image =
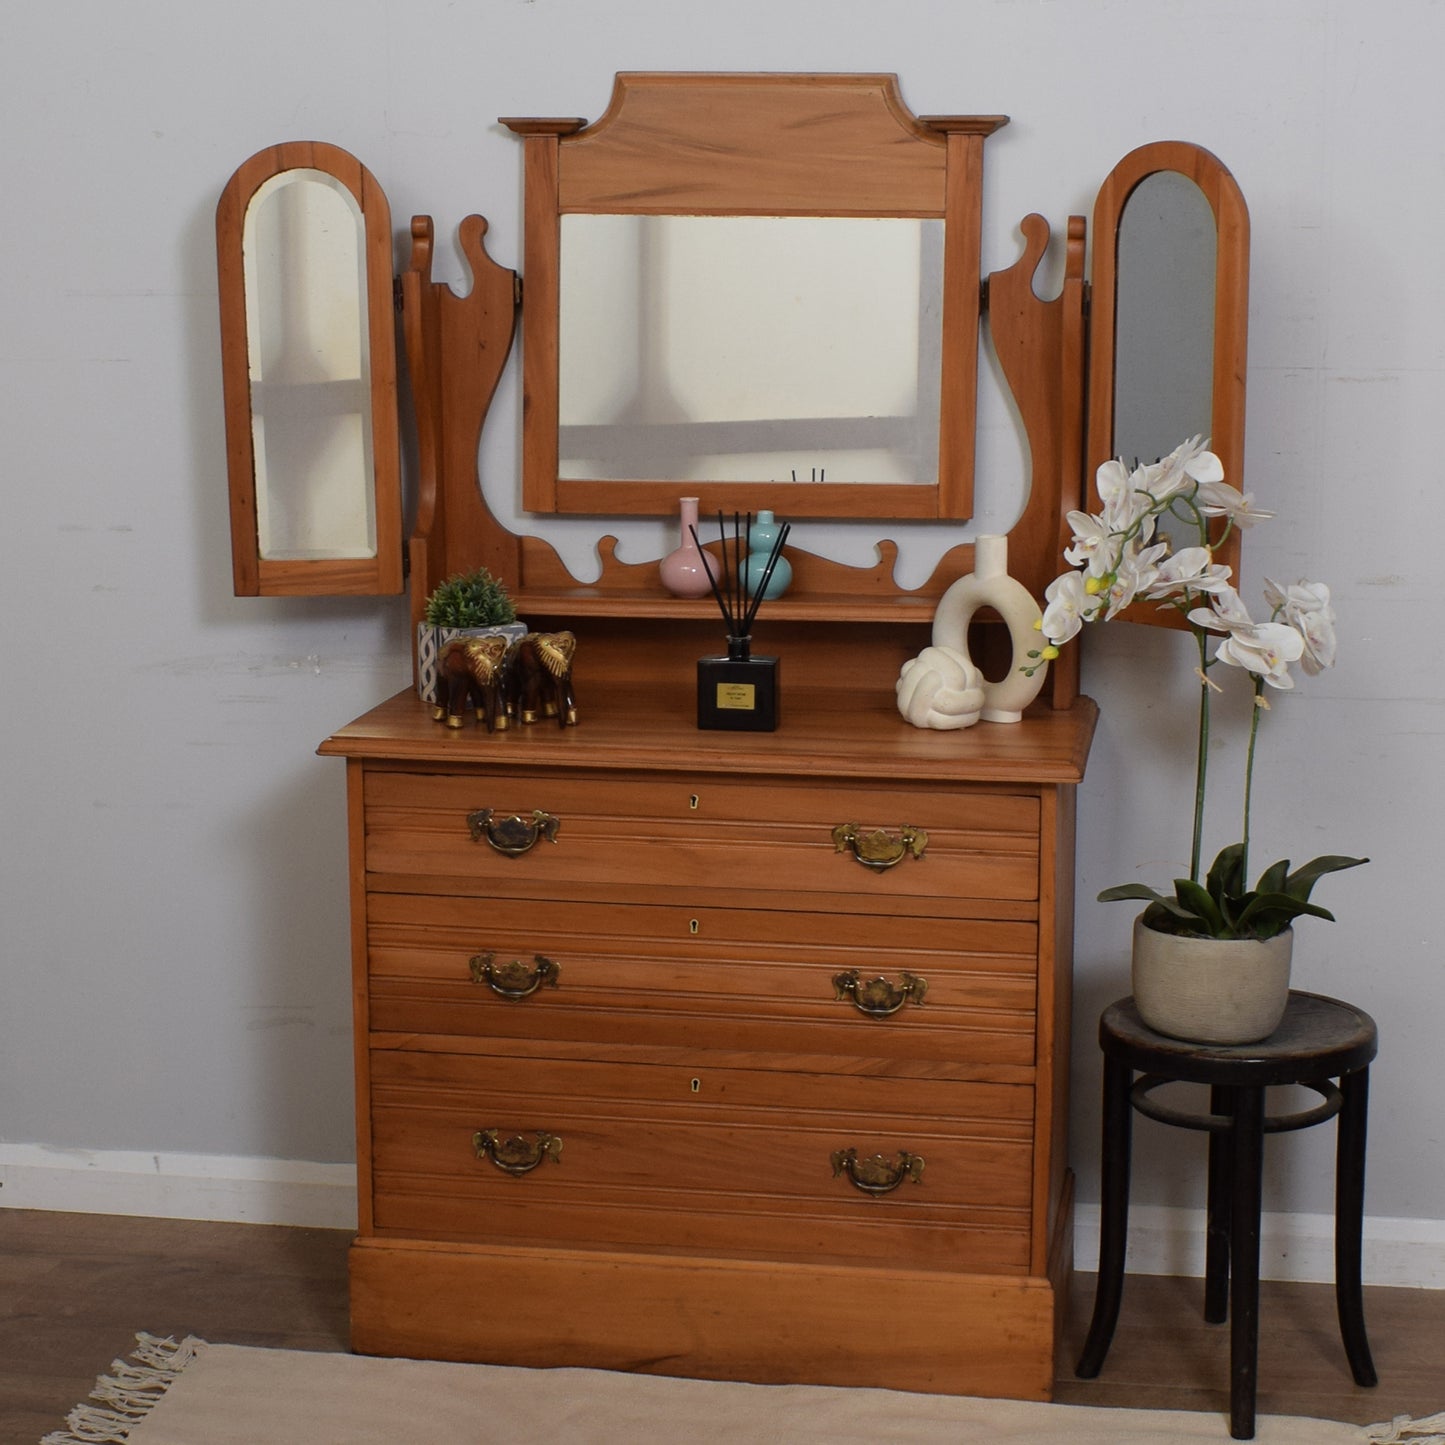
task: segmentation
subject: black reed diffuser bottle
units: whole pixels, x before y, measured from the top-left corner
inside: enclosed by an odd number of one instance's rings
[[[730,558],[727,531],[721,511],[718,516],[721,556],[720,576],[706,551],[702,553],[712,589],[727,628],[727,655],[703,657],[697,663],[697,724],[700,729],[755,731],[776,731],[780,713],[780,659],[774,656],[753,656],[751,650],[751,628],[790,529],[786,523],[779,530],[755,589],[750,586],[746,560],[750,552],[751,512],[744,523],[734,513],[732,554]]]

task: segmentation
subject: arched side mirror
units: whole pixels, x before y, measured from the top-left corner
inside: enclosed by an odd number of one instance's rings
[[[221,336],[234,581],[236,595],[360,595],[397,593],[403,586],[400,483],[390,211],[385,196],[368,170],[344,150],[324,143],[294,142],[259,151],[236,171],[221,196],[216,216]]]
[[[1248,292],[1249,219],[1243,196],[1229,171],[1211,153],[1193,144],[1173,141],[1148,144],[1130,153],[1113,170],[1098,193],[1094,210],[1086,451],[1091,506],[1098,505],[1093,478],[1100,463],[1119,455],[1128,462],[1153,460],[1193,434],[1208,436],[1231,485],[1243,488]],[[1178,620],[1174,611],[1134,607],[1124,615],[1131,620],[1170,625]],[[1232,533],[1219,558],[1237,566],[1238,533]]]

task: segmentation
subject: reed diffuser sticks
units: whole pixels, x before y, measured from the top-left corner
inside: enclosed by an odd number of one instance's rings
[[[698,661],[698,727],[712,729],[773,731],[778,725],[779,658],[751,656],[751,630],[791,527],[786,522],[780,527],[755,587],[751,583],[751,571],[746,562],[751,553],[752,513],[733,513],[731,556],[724,513],[717,513],[722,566],[717,573],[694,528],[689,528],[699,548],[712,589],[727,630],[728,654],[703,658]]]
[[[727,530],[723,512],[718,512],[718,523],[722,555],[721,578],[714,572],[710,555],[703,549],[695,527],[688,528],[703,558],[703,564],[727,629],[731,654],[733,641],[747,642],[755,619],[791,528],[789,523],[782,524],[765,563],[756,586],[751,586],[747,558],[751,556],[752,512],[747,513],[745,522],[738,512],[733,513],[733,550],[729,557]]]

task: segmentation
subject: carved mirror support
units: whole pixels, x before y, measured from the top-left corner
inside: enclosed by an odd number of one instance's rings
[[[344,150],[321,143],[299,142],[270,147],[241,165],[223,191],[216,217],[223,375],[235,593],[239,595],[394,594],[402,589],[401,517],[390,216],[386,199],[370,172]]]

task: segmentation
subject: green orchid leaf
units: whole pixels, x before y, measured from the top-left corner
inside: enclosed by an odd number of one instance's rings
[[[1285,879],[1283,891],[1294,899],[1307,900],[1316,881],[1325,874],[1362,865],[1371,861],[1367,858],[1356,858],[1337,855],[1323,855],[1300,867]]]
[[[1219,852],[1208,872],[1205,885],[1210,896],[1219,904],[1226,897],[1239,895],[1246,885],[1242,873],[1244,846],[1241,842],[1227,846]]]
[[[1175,879],[1176,897],[1181,907],[1205,923],[1210,932],[1217,936],[1226,932],[1226,923],[1222,912],[1207,889],[1190,879]]]
[[[1273,864],[1261,874],[1256,890],[1257,894],[1285,892],[1289,869],[1289,860],[1285,859]]]
[[[1155,890],[1143,884],[1126,884],[1103,890],[1097,896],[1097,901],[1141,900],[1155,902],[1169,902]]]
[[[1127,884],[1104,890],[1098,896],[1098,901],[1117,901],[1128,900],[1147,901],[1149,905],[1144,914],[1146,925],[1153,927],[1168,923],[1179,922],[1186,925],[1186,931],[1198,931],[1200,921],[1197,915],[1189,909],[1182,907],[1175,901],[1142,884]],[[1162,931],[1181,931],[1166,926]]]
[[[1280,931],[1293,918],[1304,915],[1335,921],[1333,914],[1321,907],[1285,893],[1258,894],[1241,915],[1237,925],[1240,930],[1261,937],[1271,936]],[[1267,933],[1261,931],[1277,917],[1279,923]]]

